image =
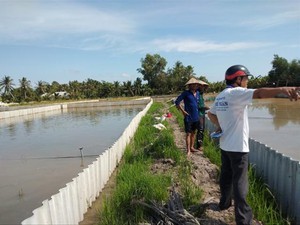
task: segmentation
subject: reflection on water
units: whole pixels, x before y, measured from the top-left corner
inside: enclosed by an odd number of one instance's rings
[[[16,130],[17,130],[19,126],[23,126],[29,134],[32,132],[33,127],[36,120],[39,120],[40,123],[45,124],[50,120],[52,116],[61,115],[63,111],[59,110],[52,110],[54,111],[49,111],[41,113],[28,115],[17,117],[8,118],[0,120],[0,135],[5,135],[9,134],[10,138],[15,138],[16,136]]]
[[[142,110],[142,106],[130,106],[126,107],[112,107],[76,108],[62,111],[60,110],[26,116],[0,120],[0,224],[18,224],[26,218],[32,215],[32,210],[41,206],[43,200],[48,199],[73,178],[86,167],[93,162],[98,155],[114,143],[120,136],[135,115]]]
[[[279,129],[281,127],[288,125],[288,123],[298,124],[299,126],[300,122],[300,106],[299,102],[292,102],[286,99],[266,99],[262,100],[255,100],[253,105],[251,107],[253,110],[258,109],[263,112],[264,108],[268,110],[268,112],[271,116],[270,118],[271,120],[272,118],[275,129]],[[257,117],[263,119],[268,119],[268,117],[265,118],[261,117]]]
[[[249,115],[250,137],[265,144],[294,159],[300,161],[300,153],[299,148],[300,144],[300,140],[299,136],[300,132],[300,101],[295,102],[295,101],[292,102],[287,99],[261,99],[257,100],[254,100],[253,104],[249,107]]]

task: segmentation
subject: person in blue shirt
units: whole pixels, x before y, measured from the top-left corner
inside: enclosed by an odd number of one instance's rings
[[[194,148],[195,138],[195,134],[196,132],[199,128],[199,114],[198,103],[200,98],[200,94],[198,90],[199,86],[199,82],[196,78],[192,78],[185,84],[188,86],[188,90],[183,91],[177,98],[175,102],[176,107],[181,111],[184,117],[184,123],[186,135],[186,141],[187,155],[189,156],[191,152],[193,152],[198,151]],[[183,101],[184,103],[184,108],[179,104]]]

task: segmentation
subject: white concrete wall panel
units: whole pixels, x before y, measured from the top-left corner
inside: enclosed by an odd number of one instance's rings
[[[52,224],[51,215],[50,213],[49,202],[50,201],[46,200],[42,202],[42,206],[34,210],[33,213],[34,216],[31,217],[26,220],[23,221],[23,224],[30,225],[39,225],[48,224]]]
[[[49,111],[57,110],[61,109],[61,104],[57,105],[41,107],[32,108],[24,109],[17,110],[7,111],[0,112],[0,119],[6,119],[15,117],[24,116],[30,115],[37,114]]]

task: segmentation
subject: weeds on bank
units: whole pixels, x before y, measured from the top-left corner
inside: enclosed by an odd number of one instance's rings
[[[257,218],[267,224],[285,225],[292,224],[290,220],[284,217],[280,211],[279,205],[278,205],[274,196],[271,191],[268,187],[264,182],[262,178],[257,176],[253,167],[251,165],[248,173],[249,177],[249,193],[247,199],[253,210],[256,218]]]
[[[254,169],[250,166],[249,173],[249,191],[247,199],[253,211],[255,218],[261,221],[265,224],[287,225],[292,223],[288,219],[283,216],[278,205],[274,196],[261,177],[257,176]],[[207,132],[205,132],[204,141],[204,155],[209,158],[212,163],[216,165],[220,168],[221,164],[221,158],[220,149],[217,142],[210,139]],[[172,109],[172,114],[176,115],[177,121],[181,128],[184,127],[182,114],[176,109]]]
[[[149,212],[138,204],[136,202],[141,200],[145,202],[153,201],[160,202],[166,202],[169,196],[169,188],[175,183],[179,185],[184,205],[189,206],[198,203],[201,198],[202,191],[192,183],[190,175],[191,166],[184,153],[178,149],[175,144],[172,130],[168,126],[167,122],[162,123],[169,129],[163,130],[159,130],[153,127],[156,122],[154,116],[161,116],[162,104],[157,103],[153,103],[147,114],[143,117],[137,130],[131,142],[126,148],[122,161],[119,166],[116,178],[116,187],[111,197],[106,199],[104,203],[103,211],[101,212],[99,224],[104,225],[136,224],[147,219]],[[151,165],[157,160],[166,158],[174,160],[174,169],[178,173],[176,177],[170,173],[162,174],[151,172]]]

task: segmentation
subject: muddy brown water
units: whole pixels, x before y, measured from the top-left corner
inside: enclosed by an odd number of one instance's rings
[[[300,100],[291,102],[287,99],[281,99],[277,98],[275,99],[264,99],[254,100],[253,104],[249,108],[249,117],[250,137],[260,142],[265,144],[281,153],[294,159],[295,160],[300,161]]]
[[[255,99],[252,104],[248,108],[249,124],[250,134],[250,138],[260,142],[285,155],[297,161],[300,161],[300,100],[291,102],[287,99],[281,98],[270,98],[268,99]],[[212,105],[212,102],[209,102],[208,105]]]
[[[32,215],[32,210],[41,206],[43,200],[48,199],[55,194],[90,164],[104,151],[114,143],[121,135],[124,130],[136,114],[142,110],[145,106],[129,106],[127,107],[109,107],[79,108],[66,111],[59,110],[50,112],[15,118],[0,120],[0,224],[19,224],[25,219]],[[80,149],[82,147],[83,159],[81,158]]]

